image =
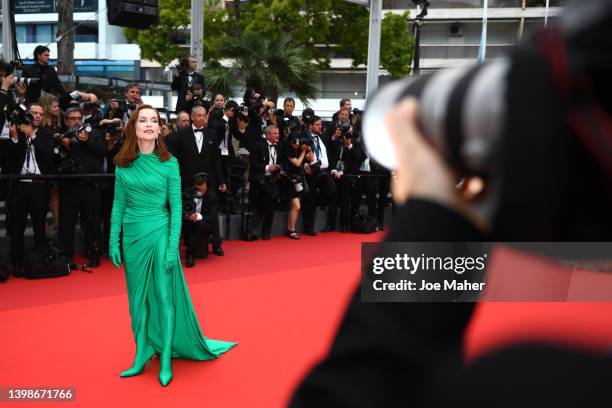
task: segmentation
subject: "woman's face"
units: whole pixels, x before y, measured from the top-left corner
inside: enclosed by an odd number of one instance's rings
[[[60,109],[59,104],[58,102],[54,102],[50,105],[49,109],[49,113],[54,116],[58,116],[60,113]]]
[[[145,140],[155,140],[159,136],[160,132],[160,126],[157,112],[152,109],[143,109],[139,111],[138,118],[135,125],[135,132],[138,139]]]

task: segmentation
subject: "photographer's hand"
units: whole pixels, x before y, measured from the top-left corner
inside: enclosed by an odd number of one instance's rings
[[[16,142],[18,141],[18,135],[16,126],[14,125],[15,124],[11,125],[9,132],[12,139]]]
[[[193,97],[191,93],[187,93],[185,97],[185,99],[188,103],[189,102],[193,99]]]
[[[83,131],[78,135],[78,139],[82,142],[86,142],[89,138],[89,133],[85,131]]]
[[[411,198],[417,198],[434,201],[460,212],[483,230],[489,229],[486,221],[472,210],[457,192],[452,172],[438,152],[427,143],[418,126],[418,115],[419,107],[417,101],[413,98],[409,98],[388,114],[385,123],[394,145],[398,164],[395,174],[397,179],[391,184],[393,198],[396,203],[401,205]]]
[[[62,145],[67,149],[69,149],[71,144],[71,142],[70,138],[62,138],[61,141]]]
[[[342,136],[342,132],[340,128],[337,128],[334,133],[332,137],[333,140],[335,140],[340,137]]]
[[[220,192],[225,192],[227,191],[227,187],[226,184],[221,184],[218,189],[219,189]]]
[[[6,92],[7,91],[8,91],[10,87],[14,84],[16,80],[13,75],[8,75],[2,80],[1,89]]]
[[[19,125],[19,130],[29,137],[32,137],[34,133],[34,130],[31,125],[21,124],[23,125]]]
[[[197,219],[197,213],[193,212],[195,213],[190,214],[188,218],[190,221],[195,222]]]

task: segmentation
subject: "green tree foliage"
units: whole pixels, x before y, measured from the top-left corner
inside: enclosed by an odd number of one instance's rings
[[[204,55],[207,62],[216,61],[230,56],[224,46],[228,37],[236,39],[248,34],[257,34],[264,38],[273,39],[289,34],[292,39],[288,46],[302,49],[304,58],[314,59],[320,69],[328,68],[331,56],[344,56],[353,60],[353,66],[367,63],[369,13],[364,7],[341,0],[253,0],[240,6],[240,20],[234,11],[212,6],[219,0],[206,0],[205,17]],[[154,60],[166,65],[187,50],[176,45],[176,38],[185,35],[184,30],[190,24],[190,0],[159,0],[160,19],[158,26],[145,30],[126,29],[127,39],[140,45],[143,58]],[[403,15],[386,15],[383,20],[381,50],[381,64],[393,77],[401,77],[409,74],[409,66],[414,54],[414,42],[410,32],[407,12]]]
[[[311,62],[304,49],[292,45],[293,40],[290,35],[272,36],[254,32],[249,32],[240,37],[226,37],[223,46],[225,55],[231,60],[231,65],[226,67],[215,61],[210,62],[204,71],[205,79],[209,91],[213,94],[220,93],[226,95],[232,95],[236,84],[243,84],[264,93],[270,100],[276,100],[281,93],[293,93],[306,104],[309,99],[315,99],[318,91],[312,84],[316,81],[318,73],[316,65]]]
[[[367,64],[369,20],[369,13],[364,7],[341,0],[333,1],[331,16],[330,42],[334,41],[336,52],[351,58],[353,67],[363,64]],[[381,66],[389,72],[392,77],[399,78],[408,75],[410,71],[410,64],[413,58],[415,43],[410,31],[409,20],[409,11],[402,15],[392,14],[386,14],[383,19],[381,33],[381,49],[380,60]]]

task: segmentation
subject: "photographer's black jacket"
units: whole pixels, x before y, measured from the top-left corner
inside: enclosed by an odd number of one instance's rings
[[[178,114],[178,112],[184,110],[191,114],[191,112],[187,110],[188,108],[188,103],[185,98],[190,86],[187,73],[182,73],[177,76],[173,77],[173,80],[171,84],[171,89],[179,92],[175,109]],[[204,78],[200,73],[194,72],[191,76],[192,78],[191,85],[198,84],[204,86]]]
[[[225,136],[226,125],[227,123],[229,127],[228,150],[230,156],[235,156],[235,151],[232,142],[232,138],[234,138],[240,142],[243,138],[243,134],[238,129],[236,119],[233,118],[226,122],[223,116],[214,116],[209,123],[209,128],[214,129],[217,135],[217,147],[221,144]]]
[[[182,193],[183,211],[183,218],[187,219],[189,215],[195,211],[195,204],[194,200],[197,198],[202,198],[201,213],[202,217],[202,221],[212,223],[215,218],[218,217],[218,197],[212,189],[208,188],[205,194],[201,197],[197,197],[197,189],[194,187],[189,187]]]
[[[69,151],[68,149],[68,158],[73,159],[77,166],[77,173],[82,174],[98,174],[103,173],[103,162],[107,152],[107,148],[103,131],[93,128],[87,141],[74,143]],[[60,159],[56,156],[56,162]]]
[[[4,126],[5,122],[9,113],[13,111],[16,107],[15,98],[12,92],[7,92],[0,90],[0,131]]]
[[[53,173],[54,168],[52,159],[53,141],[50,129],[46,128],[39,128],[36,132],[36,136],[32,141],[32,146],[34,146],[34,153],[37,165],[40,170],[41,174],[48,174]],[[7,165],[8,173],[17,175],[20,174],[26,159],[27,145],[27,141],[28,137],[20,131],[18,131],[18,141],[16,144],[11,138],[7,144]]]
[[[30,78],[39,78],[39,81],[28,85],[25,98],[26,105],[27,105],[38,100],[41,95],[41,91],[43,90],[48,93],[52,93],[60,98],[60,103],[64,106],[69,97],[59,79],[54,67],[50,65],[44,65],[36,63],[23,66],[23,76]]]
[[[264,178],[265,174],[265,168],[269,163],[270,158],[269,154],[268,143],[266,139],[260,138],[259,140],[251,145],[250,155],[249,157],[250,161],[249,180],[251,182],[258,182]],[[276,163],[280,166],[284,165],[285,161],[285,153],[279,142],[277,149],[277,158]]]
[[[330,161],[330,169],[337,169],[338,163],[341,159],[344,164],[343,174],[359,174],[359,167],[365,158],[365,154],[361,146],[354,140],[350,149],[343,144],[341,137],[331,143],[333,151],[332,155],[328,152],[328,157]]]

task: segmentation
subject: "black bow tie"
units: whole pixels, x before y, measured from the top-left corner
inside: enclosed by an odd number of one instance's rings
[[[194,133],[198,132],[202,132],[202,133],[204,132],[204,128],[199,128],[201,129],[194,129]]]
[[[273,144],[269,145],[271,148],[277,148],[277,145]]]

